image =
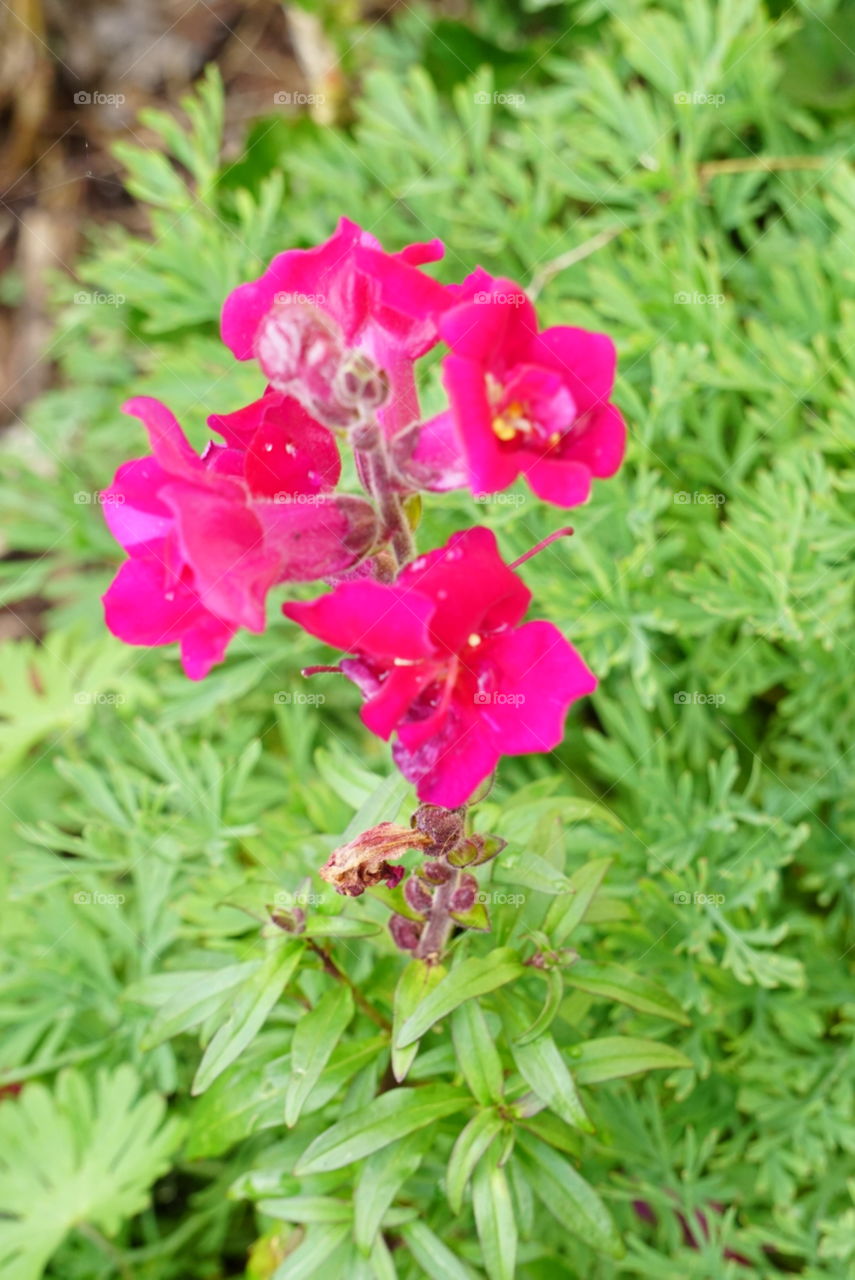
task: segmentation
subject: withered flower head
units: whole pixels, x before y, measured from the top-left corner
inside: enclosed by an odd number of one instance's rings
[[[404,868],[390,864],[389,859],[399,857],[408,849],[423,849],[430,843],[430,838],[423,833],[386,821],[362,833],[349,843],[334,850],[318,874],[340,893],[349,896],[359,896],[369,887],[385,881],[391,889],[399,883],[404,873]]]
[[[465,827],[464,811],[462,809],[452,810],[430,804],[422,804],[413,815],[412,822],[414,827],[430,837],[432,845],[431,853],[437,856],[447,855],[457,845],[464,835]]]

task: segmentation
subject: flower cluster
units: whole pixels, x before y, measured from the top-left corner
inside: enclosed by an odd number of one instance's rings
[[[235,411],[210,414],[209,424],[218,437],[198,455],[165,405],[141,396],[124,407],[146,424],[152,453],[120,466],[103,506],[111,531],[129,555],[104,597],[107,625],[121,639],[140,646],[179,643],[187,676],[199,680],[220,660],[237,629],[264,630],[268,590],[280,583],[321,580],[333,589],[311,602],[284,604],[286,617],[344,654],[337,667],[364,693],[363,721],[371,731],[393,742],[394,759],[424,802],[450,808],[463,806],[504,755],[550,750],[560,742],[569,704],[594,690],[596,679],[556,626],[544,621],[523,622],[532,595],[485,527],[465,528],[441,548],[416,555],[410,516],[414,494],[468,487],[477,497],[502,491],[522,476],[540,499],[565,509],[588,500],[593,479],[614,474],[625,447],[625,424],[610,399],[615,369],[614,346],[606,336],[564,326],[540,330],[534,308],[521,286],[478,269],[460,284],[443,285],[421,268],[444,253],[438,240],[388,254],[374,237],[345,219],[322,246],[279,254],[260,278],[235,289],[223,305],[222,339],[239,361],[256,360],[267,386],[258,400]],[[418,361],[440,344],[447,409],[423,419],[416,376]],[[341,450],[352,449],[362,494],[341,491]],[[382,856],[368,877],[387,876]]]

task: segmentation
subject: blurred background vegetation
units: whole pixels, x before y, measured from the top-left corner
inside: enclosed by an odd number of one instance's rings
[[[629,1250],[623,1262],[605,1261],[521,1204],[520,1276],[695,1280],[746,1275],[851,1278],[855,1264],[853,1077],[853,476],[855,433],[855,3],[736,0],[488,0],[443,4],[275,3],[12,0],[0,10],[0,266],[0,556],[0,802],[3,1035],[0,1053],[0,1261],[11,1280],[47,1273],[63,1280],[212,1280],[273,1275],[291,1232],[251,1207],[264,1172],[293,1157],[257,1079],[235,1067],[222,1088],[191,1102],[198,1036],[150,1045],[150,1021],[174,974],[250,955],[258,930],[227,902],[235,882],[265,873],[290,890],[317,867],[388,764],[385,747],[359,733],[355,691],[330,683],[322,710],[275,702],[315,649],[272,612],[267,634],[236,640],[227,663],[198,687],[183,679],[173,652],[130,652],[104,634],[99,599],[119,560],[96,501],[120,461],[145,450],[141,431],[117,410],[131,392],[162,396],[201,443],[207,412],[236,408],[260,390],[257,371],[233,365],[216,337],[221,299],[281,249],[324,239],[344,213],[394,247],[438,234],[449,244],[444,279],[483,265],[532,287],[546,323],[581,324],[613,333],[621,355],[617,396],[632,431],[627,464],[574,518],[577,534],[525,566],[541,612],[562,626],[603,681],[557,754],[508,764],[479,824],[511,826],[518,846],[571,872],[593,857],[611,859],[603,901],[582,928],[578,949],[658,980],[683,1005],[690,1025],[668,1035],[694,1067],[599,1090],[592,1111],[599,1132],[572,1151],[616,1216]],[[476,1275],[481,1261],[469,1210],[451,1220],[429,1157],[404,1196]],[[526,502],[478,510],[510,558],[550,531],[555,515]],[[565,1035],[635,1033],[635,1017],[576,991],[560,1008]],[[473,517],[465,497],[450,494],[428,507],[424,547]],[[395,958],[357,947],[356,973],[382,1004],[392,987]],[[430,1275],[426,1251],[391,1241],[401,1277]],[[15,1097],[30,1079],[45,1087],[23,1129]],[[259,1044],[267,1056],[294,1019],[282,1008]],[[82,909],[78,894],[122,896],[122,909]],[[535,925],[545,897],[529,885],[524,924]],[[91,1164],[108,1132],[119,1148]]]

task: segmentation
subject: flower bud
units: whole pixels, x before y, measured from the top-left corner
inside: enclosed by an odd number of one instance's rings
[[[461,912],[466,912],[474,905],[478,890],[478,882],[473,876],[463,875],[451,896],[449,906],[452,911]]]
[[[465,828],[463,814],[458,810],[452,810],[429,804],[421,804],[413,815],[412,822],[415,828],[430,837],[432,844],[431,852],[437,856],[447,855],[459,842],[463,836]]]
[[[388,400],[389,390],[388,379],[384,371],[378,367],[370,357],[359,351],[351,351],[346,354],[335,375],[333,382],[333,388],[341,403],[359,409],[371,411],[380,407]]]
[[[446,883],[452,874],[448,866],[441,862],[431,861],[424,864],[421,870],[420,874],[429,884],[438,885]]]
[[[506,847],[507,842],[499,837],[487,835],[473,834],[465,839],[448,854],[448,860],[453,866],[462,867],[482,864],[492,859]]]
[[[399,949],[406,951],[414,951],[420,940],[423,924],[394,913],[390,918],[389,925],[390,932],[395,943]]]
[[[275,305],[260,322],[255,341],[255,353],[263,372],[273,387],[294,397],[320,422],[329,427],[345,427],[359,416],[352,403],[346,404],[341,401],[335,388],[339,372],[348,357],[340,329],[321,311],[310,305],[289,302]]]
[[[404,886],[404,896],[408,904],[416,911],[425,912],[430,910],[432,903],[432,897],[418,876],[413,875],[408,878]]]

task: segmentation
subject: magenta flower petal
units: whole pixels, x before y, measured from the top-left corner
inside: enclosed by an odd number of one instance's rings
[[[615,371],[615,348],[608,336],[562,325],[538,333],[534,310],[520,287],[507,280],[495,279],[479,270],[453,292],[457,301],[440,319],[440,333],[451,349],[444,363],[444,379],[468,471],[468,483],[476,494],[501,491],[523,473],[539,496],[565,508],[588,500],[591,476],[612,476],[622,461],[626,435],[622,417],[609,402]]]
[[[617,407],[610,404],[595,412],[592,421],[585,428],[578,438],[571,440],[565,450],[565,456],[588,467],[594,476],[604,478],[614,475],[619,468],[625,453],[627,434],[625,422]]]
[[[442,240],[437,238],[424,242],[416,242],[404,247],[397,256],[410,265],[417,266],[437,261],[443,258],[445,251],[445,246]]]
[[[193,680],[200,680],[207,676],[213,666],[222,661],[228,646],[235,633],[236,629],[210,613],[205,612],[198,619],[193,627],[185,630],[180,639],[180,649],[182,664],[188,677]]]
[[[536,495],[543,500],[564,508],[579,505],[586,502],[590,496],[592,473],[589,467],[573,459],[555,458],[548,456],[523,457],[524,474]]]
[[[175,417],[167,407],[152,397],[143,396],[133,398],[122,405],[123,411],[140,419],[146,428],[154,457],[163,469],[171,475],[193,478],[198,470],[198,458]]]
[[[551,749],[561,741],[565,714],[571,702],[594,689],[596,681],[581,659],[553,624],[538,621],[519,626],[531,594],[516,573],[502,561],[492,531],[477,527],[453,536],[445,547],[426,554],[405,567],[394,585],[366,582],[341,584],[332,594],[308,604],[285,605],[284,612],[318,637],[356,656],[343,659],[340,669],[357,684],[366,699],[361,716],[367,727],[384,739],[397,735],[392,754],[405,776],[416,785],[420,800],[451,807],[464,803],[504,755]]]
[[[129,560],[123,564],[103,599],[106,623],[110,632],[126,643],[145,646],[160,646],[180,640],[185,670],[190,679],[202,679],[214,664],[220,661],[236,629],[210,614],[202,605],[197,594],[185,584],[172,580],[162,564],[153,555]]]
[[[542,332],[535,338],[529,353],[531,360],[558,371],[566,381],[581,414],[608,403],[615,379],[616,353],[613,341],[606,335],[566,326],[556,326]]]
[[[163,540],[172,522],[171,513],[157,495],[160,486],[168,476],[151,456],[127,462],[119,467],[113,482],[102,494],[102,507],[107,525],[116,541],[125,548]]]
[[[273,497],[279,494],[310,494],[334,487],[341,475],[341,460],[334,437],[328,429],[317,422],[295,400],[276,397],[285,402],[264,413],[246,451],[244,472],[247,485],[253,496]]]
[[[453,653],[459,652],[482,631],[489,632],[515,624],[523,617],[531,599],[531,593],[522,580],[502,561],[493,531],[479,526],[453,535],[445,548],[434,551],[414,561],[401,572],[399,584],[436,600],[436,608],[431,624],[431,634],[437,647]]]
[[[364,724],[379,737],[388,740],[398,724],[431,677],[431,673],[426,663],[416,663],[412,665],[394,667],[379,684],[377,690],[364,704],[361,715]],[[346,659],[344,667],[347,674]]]
[[[308,603],[286,603],[283,607],[284,614],[328,644],[352,653],[360,653],[394,662],[396,658],[405,661],[428,657],[433,650],[428,628],[435,606],[433,601],[417,592],[371,581],[342,583],[330,594]]]
[[[391,442],[395,464],[402,477],[414,488],[437,492],[443,492],[467,486],[467,472],[461,441],[453,413],[448,409],[422,424],[411,427],[409,431],[400,434]]]
[[[445,719],[440,731],[429,738],[410,745],[411,738],[417,737],[412,726],[405,724],[399,727],[399,737],[393,748],[393,758],[404,776],[415,785],[419,799],[424,802],[452,808],[466,802],[475,790],[496,768],[502,752],[493,737],[483,733],[483,724],[476,707],[471,713],[455,708]]]
[[[201,493],[189,485],[171,484],[163,487],[161,495],[176,517],[176,532],[184,560],[193,567],[195,585],[205,607],[222,618],[256,632],[263,631],[265,623],[264,599],[267,591],[278,578],[279,558],[272,550],[265,550],[262,528],[251,511],[232,499],[212,493]]]
[[[469,473],[469,482],[474,493],[485,494],[501,491],[514,482],[520,469],[515,450],[503,449],[493,430],[492,417],[488,400],[484,370],[473,361],[450,354],[443,363],[443,378],[449,396],[458,434],[465,454]]]
[[[348,570],[375,545],[378,534],[376,511],[368,501],[355,495],[309,495],[309,500],[302,502],[299,494],[292,500],[253,502],[251,510],[264,532],[265,544],[276,549],[279,557],[278,580],[312,581]]]
[[[490,642],[489,659],[494,682],[489,701],[484,704],[484,713],[506,754],[520,754],[553,750],[562,741],[564,721],[570,704],[594,691],[598,682],[581,657],[554,625],[545,621],[532,621]]]

